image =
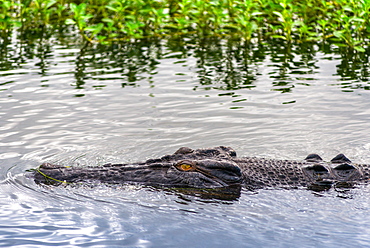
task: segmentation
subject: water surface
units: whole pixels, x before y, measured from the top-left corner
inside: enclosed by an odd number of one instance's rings
[[[110,162],[135,162],[172,153],[182,146],[196,148],[223,145],[233,147],[239,155],[298,160],[315,151],[328,161],[338,153],[344,153],[356,163],[370,162],[370,103],[368,55],[340,50],[328,45],[302,45],[270,44],[248,45],[217,40],[195,41],[183,40],[140,42],[106,46],[84,46],[68,39],[22,40],[16,38],[8,44],[2,44],[0,80],[0,247],[34,247],[51,246],[74,247],[223,247],[365,247],[370,245],[369,186],[360,185],[354,189],[316,193],[306,190],[261,190],[254,192],[243,190],[239,198],[232,201],[203,198],[170,191],[134,186],[40,187],[23,173],[45,161],[73,165],[99,165]]]

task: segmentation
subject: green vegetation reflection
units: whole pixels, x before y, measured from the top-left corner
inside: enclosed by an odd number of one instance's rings
[[[74,81],[68,83],[77,89],[92,87],[97,90],[104,89],[106,82],[119,83],[122,88],[139,86],[144,80],[153,85],[153,78],[162,59],[177,59],[176,63],[187,67],[187,58],[195,58],[196,63],[194,71],[200,81],[193,90],[221,90],[220,97],[233,97],[235,103],[247,100],[235,92],[241,89],[254,89],[258,84],[259,76],[267,74],[261,71],[261,64],[269,63],[266,69],[268,76],[271,80],[271,90],[283,93],[292,92],[297,85],[309,86],[315,82],[314,75],[320,67],[317,63],[317,56],[327,56],[328,60],[336,59],[340,61],[332,75],[339,77],[338,83],[332,83],[344,91],[349,92],[359,89],[369,90],[369,64],[370,2],[366,0],[353,1],[349,0],[332,1],[324,0],[307,0],[303,1],[285,0],[251,0],[247,1],[213,0],[202,1],[186,0],[175,1],[167,0],[138,1],[126,0],[81,0],[77,1],[65,0],[34,0],[16,1],[2,0],[0,4],[0,66],[1,76],[7,76],[7,71],[21,68],[31,59],[39,59],[35,66],[41,76],[49,76],[53,61],[55,44],[73,48],[72,56],[77,55],[75,60]],[[0,84],[0,91],[4,91],[14,81],[8,80]],[[184,73],[178,73],[174,75],[179,83]],[[47,87],[48,83],[42,82],[41,87]],[[77,98],[85,94],[76,94]]]
[[[205,91],[214,90],[221,91],[218,96],[225,97],[233,97],[235,102],[245,98],[239,98],[238,90],[245,89],[251,90],[266,82],[261,82],[261,77],[268,78],[271,83],[270,90],[285,93],[292,92],[297,85],[309,86],[316,83],[316,75],[320,70],[321,65],[317,62],[337,60],[335,69],[328,73],[338,78],[337,83],[331,83],[345,91],[352,91],[357,89],[370,90],[369,54],[342,47],[336,47],[329,44],[304,43],[287,45],[284,41],[273,41],[255,44],[239,40],[225,40],[217,37],[200,39],[173,38],[168,40],[156,39],[146,39],[123,42],[108,45],[87,43],[78,49],[74,45],[70,47],[69,43],[74,42],[73,38],[60,36],[58,42],[66,48],[74,48],[58,55],[67,58],[74,58],[70,62],[75,64],[75,69],[71,71],[51,72],[55,63],[54,44],[48,40],[33,37],[31,32],[18,37],[17,45],[0,44],[0,76],[6,77],[13,70],[26,68],[29,59],[37,61],[34,66],[38,74],[42,75],[47,80],[47,76],[66,74],[74,74],[74,80],[67,83],[78,90],[90,88],[102,91],[107,84],[120,84],[121,88],[136,87],[147,83],[151,87],[155,86],[155,76],[159,71],[159,66],[164,59],[171,59],[175,65],[179,63],[183,67],[191,67],[190,73],[196,73],[198,83],[192,89]],[[172,75],[174,82],[183,83],[188,74],[184,73],[176,73]],[[0,83],[0,90],[4,90],[15,81],[7,81]],[[40,85],[47,87],[47,81]],[[190,57],[191,65],[187,64]],[[81,97],[85,95],[80,94],[75,96]]]

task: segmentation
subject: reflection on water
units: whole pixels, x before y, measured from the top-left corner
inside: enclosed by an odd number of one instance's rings
[[[163,61],[170,60],[184,67],[190,67],[191,71],[197,75],[199,85],[195,85],[194,89],[209,90],[213,89],[231,91],[242,89],[252,89],[258,86],[259,76],[264,75],[263,70],[267,70],[267,74],[271,82],[271,90],[284,93],[290,92],[298,85],[308,86],[313,84],[319,71],[323,69],[321,66],[322,60],[337,61],[336,67],[329,71],[327,76],[331,76],[343,82],[334,85],[338,86],[345,91],[349,89],[369,89],[369,53],[361,53],[343,48],[335,48],[329,45],[319,45],[311,43],[295,44],[295,45],[284,43],[245,44],[240,41],[225,41],[217,39],[191,40],[177,39],[166,41],[155,40],[139,41],[108,46],[86,44],[77,49],[69,49],[67,45],[56,53],[55,49],[59,47],[54,40],[23,40],[17,43],[3,43],[1,47],[0,65],[6,76],[10,70],[20,70],[27,71],[28,63],[33,63],[35,72],[43,76],[65,74],[65,71],[57,73],[51,71],[55,64],[55,57],[63,58],[74,57],[74,71],[75,81],[69,84],[77,89],[82,89],[86,87],[93,87],[101,89],[113,81],[123,80],[121,87],[131,86],[136,87],[143,81],[153,83],[153,75],[157,74],[159,66]],[[180,71],[174,74],[178,76],[186,75],[187,71]],[[93,85],[85,85],[90,80],[96,81]],[[7,81],[0,84],[5,85],[14,81]],[[183,81],[178,78],[176,82]],[[75,96],[84,96],[79,94]]]
[[[239,41],[174,39],[166,41],[150,40],[107,46],[93,45],[79,45],[70,37],[63,37],[62,33],[42,34],[33,33],[0,42],[0,247],[51,246],[74,247],[262,247],[365,247],[370,245],[369,232],[369,188],[363,184],[347,191],[329,191],[316,194],[307,190],[261,190],[254,192],[243,189],[231,198],[207,198],[205,192],[188,192],[161,190],[128,185],[113,187],[98,185],[94,187],[40,187],[24,175],[25,171],[47,161],[68,165],[86,166],[139,161],[172,153],[182,146],[196,148],[222,145],[234,147],[239,156],[247,155],[283,159],[303,159],[308,153],[317,153],[326,160],[342,152],[353,161],[359,163],[370,162],[370,150],[369,53],[360,53],[324,44],[292,44],[278,43],[246,44]]]

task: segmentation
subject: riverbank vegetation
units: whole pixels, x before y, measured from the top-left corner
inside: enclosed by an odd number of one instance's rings
[[[239,39],[249,42],[261,42],[272,39],[278,39],[290,43],[313,42],[327,42],[340,46],[348,47],[361,52],[368,48],[370,29],[370,0],[304,0],[300,1],[292,0],[241,0],[237,1],[225,0],[60,0],[1,0],[0,5],[0,33],[2,38],[10,37],[12,32],[16,32],[47,30],[64,30],[75,31],[77,35],[89,42],[108,43],[119,41],[157,37],[165,39],[169,37],[193,38],[216,37],[228,39]]]

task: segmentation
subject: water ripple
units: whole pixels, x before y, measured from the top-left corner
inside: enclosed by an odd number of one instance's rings
[[[83,50],[73,46],[57,45],[42,57],[26,58],[22,64],[0,72],[0,206],[0,247],[49,246],[78,247],[100,246],[125,247],[258,247],[263,246],[286,247],[293,246],[362,247],[370,245],[368,231],[369,187],[362,185],[347,192],[330,191],[317,194],[303,190],[263,190],[256,192],[244,191],[236,201],[208,200],[175,192],[129,185],[113,187],[98,184],[93,187],[54,187],[37,185],[23,173],[45,161],[69,165],[99,165],[109,162],[131,162],[173,153],[178,147],[187,146],[195,148],[222,145],[234,147],[240,155],[290,159],[304,158],[308,153],[317,152],[327,160],[342,152],[356,162],[370,162],[370,112],[368,82],[343,65],[344,58],[336,54],[326,54],[313,47],[311,52],[300,54],[297,48],[287,55],[284,47],[273,47],[269,50],[257,49],[246,51],[240,48],[231,51],[225,46],[216,46],[210,42],[212,53],[204,54],[207,49],[194,44],[184,52],[153,44],[137,44],[117,45],[117,49],[110,51],[98,46]]]

